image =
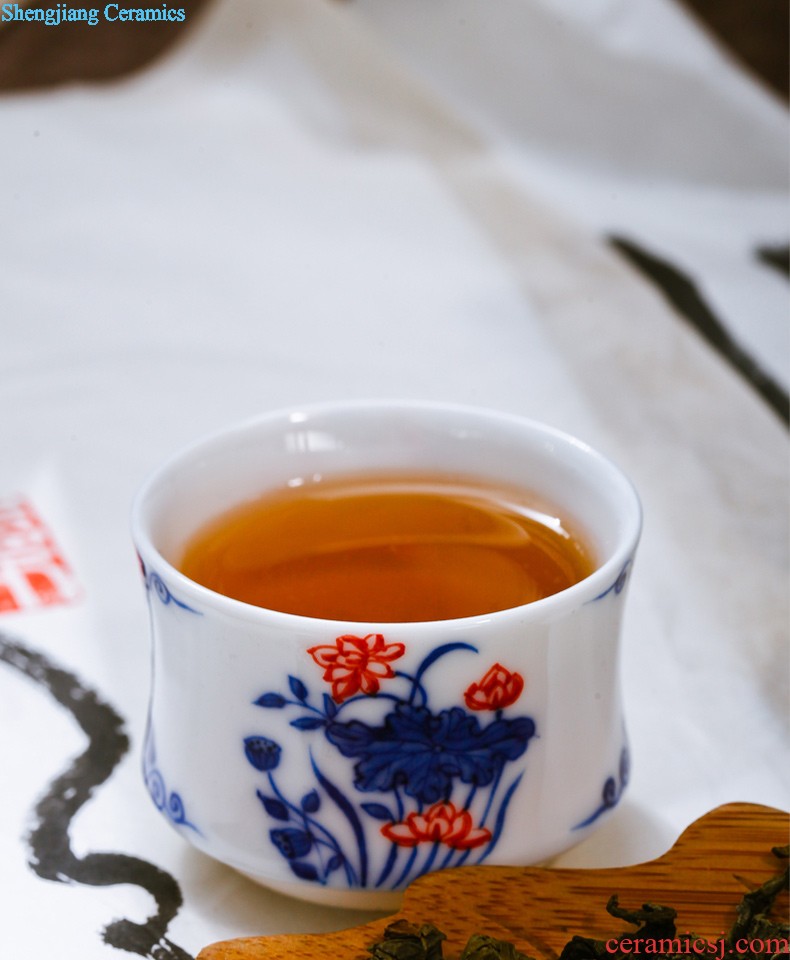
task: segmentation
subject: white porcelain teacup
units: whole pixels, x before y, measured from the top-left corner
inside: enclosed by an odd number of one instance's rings
[[[627,786],[628,754],[619,683],[620,627],[626,586],[640,532],[641,508],[633,486],[611,462],[572,437],[533,422],[493,411],[430,403],[375,401],[318,405],[268,414],[197,442],[167,462],[145,483],[133,507],[133,531],[148,594],[153,640],[153,675],[144,765],[146,783],[156,806],[189,843],[266,885],[311,901],[387,910],[409,882],[426,871],[461,865],[538,863],[577,843],[606,818]],[[185,577],[175,566],[185,543],[201,525],[229,508],[295,478],[379,470],[412,470],[469,476],[537,491],[577,519],[596,558],[595,572],[565,590],[534,602],[480,616],[426,622],[380,623],[312,619],[253,606],[213,592]],[[356,681],[340,690],[338,675]]]

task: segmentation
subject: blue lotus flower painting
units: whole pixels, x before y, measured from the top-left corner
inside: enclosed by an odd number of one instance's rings
[[[485,861],[497,845],[506,822],[508,808],[525,772],[511,766],[524,755],[537,730],[533,718],[513,711],[524,691],[524,677],[496,662],[480,678],[458,694],[463,705],[433,710],[428,675],[440,659],[479,653],[473,645],[456,641],[432,649],[411,674],[392,666],[407,653],[402,643],[388,643],[381,633],[359,637],[347,635],[306,651],[322,672],[323,687],[313,694],[301,678],[289,676],[282,691],[265,691],[254,702],[261,709],[293,712],[290,725],[309,739],[310,779],[298,796],[286,796],[277,777],[285,749],[267,735],[255,732],[243,740],[244,755],[259,777],[256,792],[269,823],[269,840],[297,877],[322,884],[341,884],[360,889],[397,890],[429,870]],[[343,788],[330,778],[315,757],[324,756],[330,747],[353,764],[353,789]],[[338,815],[346,828],[337,830]],[[374,719],[370,706],[380,707]]]

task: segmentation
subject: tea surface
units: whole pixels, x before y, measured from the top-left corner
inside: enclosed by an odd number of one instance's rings
[[[540,512],[511,492],[446,478],[370,477],[315,482],[309,481],[274,492],[233,509],[206,526],[191,539],[178,566],[185,575],[216,592],[260,607],[316,618],[370,622],[414,622],[474,616],[514,607],[552,595],[585,578],[594,569],[591,554],[555,515]]]

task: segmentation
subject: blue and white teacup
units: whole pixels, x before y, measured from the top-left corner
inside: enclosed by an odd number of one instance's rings
[[[503,413],[432,403],[373,401],[317,405],[264,415],[193,444],[155,472],[134,501],[133,530],[149,601],[153,642],[153,674],[143,772],[152,800],[170,823],[195,847],[266,885],[307,900],[359,908],[390,909],[411,881],[429,871],[464,865],[538,863],[577,843],[606,819],[621,797],[628,778],[628,755],[619,680],[620,620],[642,519],[638,496],[621,470],[583,443],[548,427]],[[463,619],[401,623],[344,622],[303,617],[256,607],[218,594],[188,579],[174,566],[186,542],[201,526],[229,508],[298,477],[375,471],[404,470],[456,474],[541,492],[578,520],[597,560],[594,573],[558,594],[511,609]]]

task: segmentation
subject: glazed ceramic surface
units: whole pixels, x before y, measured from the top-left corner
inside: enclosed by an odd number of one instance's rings
[[[146,484],[134,505],[133,528],[149,602],[153,643],[153,673],[144,773],[151,798],[169,822],[199,849],[268,885],[303,898],[335,904],[389,908],[409,882],[428,871],[464,864],[528,864],[542,861],[584,838],[615,807],[627,783],[629,760],[619,686],[619,638],[624,599],[640,529],[640,503],[630,483],[612,463],[574,439],[538,424],[494,412],[436,404],[360,402],[309,407],[267,415],[199,442],[166,463]],[[233,505],[296,479],[390,469],[451,473],[519,486],[542,495],[575,517],[599,562],[593,575],[559,594],[517,608],[465,619],[401,624],[318,620],[261,609],[216,594],[185,578],[173,565],[185,541],[202,524]]]

